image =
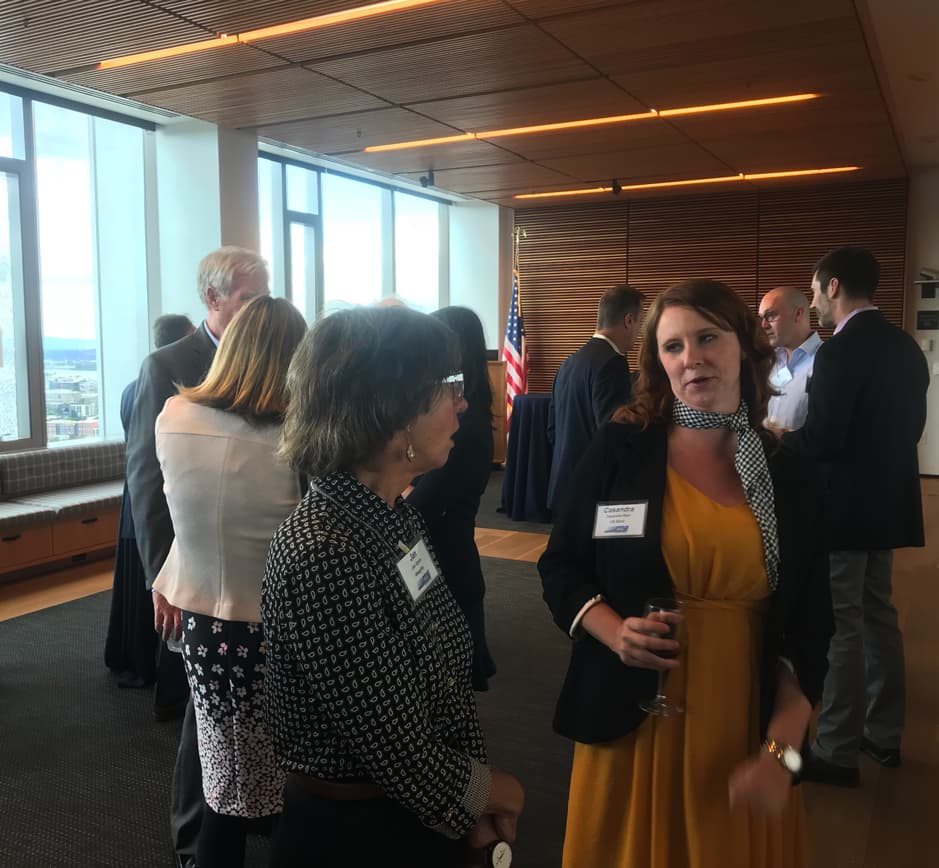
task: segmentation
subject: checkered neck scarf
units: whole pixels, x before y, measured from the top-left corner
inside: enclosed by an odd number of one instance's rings
[[[758,434],[749,424],[747,403],[742,400],[736,412],[732,414],[715,413],[693,409],[676,398],[673,411],[673,422],[682,427],[696,429],[728,428],[737,434],[737,446],[734,458],[735,469],[744,489],[746,500],[758,524],[763,545],[765,567],[770,587],[775,590],[778,580],[779,549],[775,511],[773,486],[763,446]]]

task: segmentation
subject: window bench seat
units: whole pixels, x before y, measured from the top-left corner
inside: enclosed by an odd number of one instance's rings
[[[117,539],[124,474],[124,441],[109,441],[0,455],[0,577],[39,565],[60,562],[64,566],[112,553]]]

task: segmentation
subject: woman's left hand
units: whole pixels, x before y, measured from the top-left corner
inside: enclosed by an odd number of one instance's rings
[[[783,768],[775,757],[767,751],[761,751],[759,755],[750,758],[736,766],[729,779],[729,800],[732,808],[738,805],[746,805],[756,813],[767,815],[778,815],[782,810],[788,798],[792,782],[791,774]]]

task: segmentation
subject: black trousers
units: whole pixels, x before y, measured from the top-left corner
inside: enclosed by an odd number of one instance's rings
[[[180,856],[183,863],[189,858],[195,858],[200,827],[205,804],[203,795],[201,763],[198,750],[198,738],[194,707],[190,697],[182,725],[180,741],[171,785],[170,830],[174,852]],[[175,657],[182,658],[181,654],[174,654]]]
[[[273,836],[270,866],[274,868],[354,868],[369,866],[389,868],[462,868],[467,864],[468,853],[465,841],[449,839],[423,825],[415,814],[387,798],[343,801],[324,798],[307,791],[292,775],[287,778],[284,794],[284,810]]]

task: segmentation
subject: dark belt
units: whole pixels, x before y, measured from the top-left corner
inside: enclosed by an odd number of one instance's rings
[[[288,777],[309,792],[320,797],[340,801],[354,801],[375,799],[384,796],[379,787],[369,782],[333,782],[320,779],[305,773],[297,772],[291,772]]]

